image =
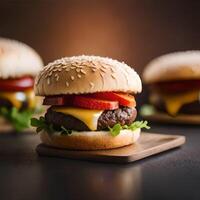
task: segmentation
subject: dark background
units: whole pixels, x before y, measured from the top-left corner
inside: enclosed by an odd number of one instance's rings
[[[24,42],[36,49],[43,59],[45,64],[59,57],[86,54],[90,54],[104,56],[108,56],[125,62],[136,69],[141,74],[143,67],[153,58],[162,54],[175,51],[182,50],[200,49],[200,1],[172,0],[132,0],[125,0],[121,1],[117,0],[50,0],[20,0],[6,0],[0,0],[0,36],[13,38]],[[146,99],[145,93],[140,97],[140,101]]]

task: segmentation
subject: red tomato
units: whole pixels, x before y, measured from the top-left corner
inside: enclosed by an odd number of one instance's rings
[[[43,101],[43,105],[61,105],[59,106],[64,105],[72,105],[73,98],[74,97],[70,95],[67,95],[63,96],[46,96],[44,100]]]
[[[78,95],[76,96],[74,96],[73,103],[74,106],[78,106],[79,107],[91,109],[104,110],[113,110],[118,108],[119,106],[117,101],[110,101],[102,100],[89,97],[91,96]]]
[[[120,105],[125,106],[131,107],[135,107],[136,106],[136,102],[134,96],[127,94],[123,93],[109,92],[101,92],[97,93],[91,94],[92,97],[104,100],[118,101]]]
[[[28,89],[33,88],[34,82],[33,78],[31,77],[21,77],[23,78],[11,79],[0,79],[0,91],[23,91]]]

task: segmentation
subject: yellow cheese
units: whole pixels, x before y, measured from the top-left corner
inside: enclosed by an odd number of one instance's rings
[[[29,91],[25,91],[26,97],[27,97],[27,101],[29,106],[29,108],[35,108],[37,103],[37,99],[36,98],[33,90],[27,90]]]
[[[67,115],[70,115],[78,119],[86,124],[90,130],[97,130],[97,126],[98,120],[103,111],[104,110],[93,110],[80,108],[66,107],[53,107],[53,109],[54,111],[63,113]]]
[[[189,92],[182,94],[166,95],[162,95],[164,101],[166,106],[166,108],[169,114],[174,115],[178,114],[177,113],[184,104],[192,103],[193,102],[198,100],[199,99],[200,91],[191,91],[193,92]]]
[[[28,90],[24,92],[0,92],[0,98],[2,98],[6,99],[12,103],[12,105],[19,109],[21,108],[23,102],[26,101],[28,102],[28,107],[30,108],[34,108],[36,104],[36,100],[35,98],[34,91],[32,90]]]

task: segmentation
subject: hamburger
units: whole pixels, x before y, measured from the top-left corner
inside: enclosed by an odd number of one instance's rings
[[[186,51],[184,52],[177,52],[164,55],[153,60],[147,65],[144,71],[143,76],[143,80],[148,86],[150,90],[150,96],[149,100],[156,110],[167,114],[174,117],[181,115],[179,114],[190,115],[196,115],[200,114],[200,51]]]
[[[0,38],[0,131],[6,131],[10,130],[14,128],[16,131],[20,131],[25,128],[29,127],[31,115],[36,111],[37,111],[41,103],[35,96],[33,91],[34,79],[35,75],[40,71],[43,64],[42,60],[36,52],[30,47],[20,42],[13,40],[2,38]]]
[[[93,56],[75,56],[73,57],[67,57],[54,61],[43,68],[36,78],[35,85],[35,93],[40,96],[44,96],[43,104],[50,106],[47,111],[44,117],[42,115],[39,119],[33,118],[31,122],[33,126],[37,127],[36,131],[40,133],[42,143],[49,146],[60,148],[84,150],[111,149],[132,144],[138,140],[141,128],[149,128],[146,121],[135,121],[137,114],[136,108],[135,94],[141,92],[142,88],[140,77],[134,70],[124,63],[108,58]]]

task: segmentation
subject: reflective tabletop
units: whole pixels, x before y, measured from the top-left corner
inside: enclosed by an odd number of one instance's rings
[[[84,161],[66,159],[49,157],[39,157],[35,151],[35,147],[40,143],[38,135],[31,133],[12,133],[0,135],[0,200],[21,200],[26,199],[30,200],[61,199],[124,199],[122,200],[131,199],[193,199],[200,200],[200,127],[196,126],[156,125],[152,124],[151,132],[171,134],[180,134],[186,136],[186,143],[183,147],[179,148],[129,164],[114,164]]]

